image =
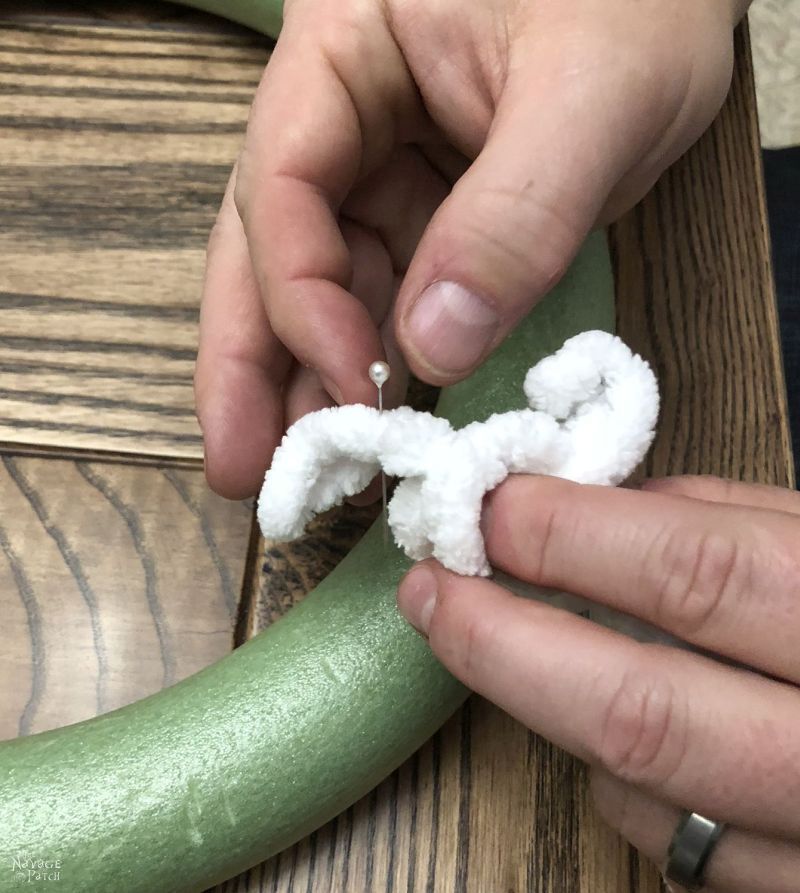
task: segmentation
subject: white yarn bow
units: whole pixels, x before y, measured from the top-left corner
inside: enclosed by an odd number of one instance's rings
[[[388,521],[397,542],[413,560],[434,556],[451,570],[468,575],[488,575],[490,570],[479,525],[483,496],[512,472],[553,475],[582,483],[614,485],[625,479],[644,456],[651,443],[659,405],[657,382],[649,365],[618,338],[602,331],[589,331],[569,339],[560,350],[530,368],[523,386],[530,408],[497,414],[456,431],[443,419],[402,407],[381,413],[364,405],[349,405],[321,410],[304,416],[289,429],[275,453],[259,498],[258,518],[264,537],[282,542],[299,537],[312,517],[364,489],[382,467],[387,474],[402,477],[389,504]]]

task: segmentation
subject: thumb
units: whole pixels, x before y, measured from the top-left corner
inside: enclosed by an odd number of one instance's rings
[[[396,319],[398,340],[415,374],[431,383],[446,384],[466,376],[495,348],[529,310],[559,280],[598,217],[615,183],[630,164],[630,148],[612,130],[613,122],[599,117],[590,97],[563,96],[528,85],[523,93],[515,95],[508,90],[499,107],[483,150],[434,215],[421,240],[399,294]]]

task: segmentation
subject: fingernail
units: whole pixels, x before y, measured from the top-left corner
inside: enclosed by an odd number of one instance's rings
[[[408,333],[416,348],[430,366],[444,374],[451,374],[469,370],[480,360],[492,341],[499,325],[499,319],[494,309],[482,298],[457,283],[449,281],[440,281],[432,284],[423,292],[411,309],[408,325]]]
[[[424,565],[419,565],[411,570],[401,581],[398,592],[398,607],[401,613],[410,624],[421,633],[427,636],[437,597],[437,583],[435,575]]]
[[[319,378],[322,385],[327,392],[338,405],[342,405],[344,402],[343,394],[333,380],[324,375],[320,374]]]

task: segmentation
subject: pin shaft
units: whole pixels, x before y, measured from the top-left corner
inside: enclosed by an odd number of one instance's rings
[[[376,361],[370,365],[369,372],[369,377],[376,386],[378,394],[378,409],[379,413],[383,414],[383,401],[382,388],[384,383],[388,380],[391,371],[389,365],[383,361]],[[384,547],[388,544],[389,535],[387,501],[387,485],[385,472],[381,468],[382,513],[383,515],[383,535]]]
[[[381,469],[382,512],[383,518],[383,538],[384,546],[388,545],[389,532],[388,527],[387,492],[387,485],[385,472]],[[378,408],[380,413],[383,413],[382,385],[378,385]]]

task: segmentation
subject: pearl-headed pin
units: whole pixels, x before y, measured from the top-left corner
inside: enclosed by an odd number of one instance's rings
[[[370,379],[376,386],[378,393],[378,408],[379,412],[383,413],[383,400],[382,387],[389,380],[391,373],[390,365],[384,361],[375,361],[369,365],[368,375]],[[388,527],[387,494],[386,477],[384,471],[381,470],[382,509],[383,515],[383,531],[384,545],[388,544]]]

